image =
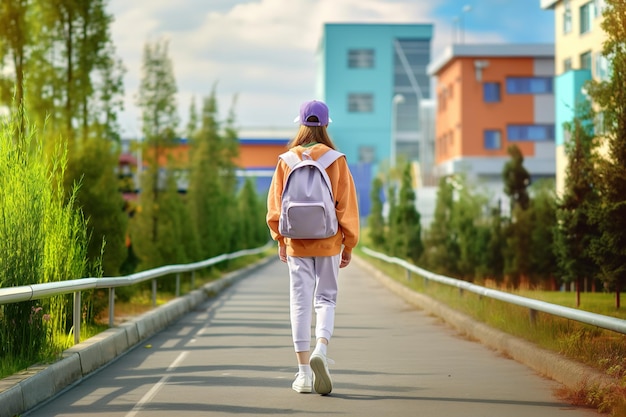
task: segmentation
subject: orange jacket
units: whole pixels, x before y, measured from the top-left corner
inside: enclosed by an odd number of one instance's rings
[[[291,239],[281,236],[278,231],[279,219],[281,211],[281,195],[290,169],[286,163],[280,159],[278,163],[270,185],[267,202],[267,214],[266,219],[273,239],[279,242],[280,246],[287,246],[287,255],[300,257],[331,256],[341,253],[342,249],[347,253],[351,253],[352,249],[357,245],[359,237],[359,215],[356,188],[345,157],[341,157],[326,169],[331,182],[333,194],[336,201],[336,211],[339,227],[337,234],[326,239]],[[317,159],[329,149],[326,145],[316,144],[311,147],[296,146],[290,150],[296,153],[301,159],[303,150],[308,150],[313,159]]]

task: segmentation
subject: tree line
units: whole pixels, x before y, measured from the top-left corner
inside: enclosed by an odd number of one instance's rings
[[[589,81],[585,87],[589,99],[580,98],[573,120],[564,126],[569,137],[565,145],[568,162],[563,192],[556,195],[554,182],[539,181],[531,185],[531,175],[523,165],[524,157],[514,144],[508,150],[510,158],[502,170],[503,190],[510,202],[507,208],[460,175],[440,178],[434,219],[427,230],[422,231],[413,193],[410,165],[404,170],[399,192],[393,182],[386,184],[380,177],[374,181],[371,194],[372,211],[368,219],[370,241],[374,246],[394,256],[402,257],[438,273],[471,281],[493,280],[502,285],[517,288],[522,280],[533,286],[556,290],[563,284],[573,283],[577,289],[615,291],[616,307],[620,308],[620,293],[626,282],[626,7],[623,3],[609,0],[604,11],[602,27],[607,35],[602,54],[610,60],[610,78]],[[383,195],[388,195],[389,215],[383,216]]]
[[[269,238],[264,220],[264,203],[251,180],[239,185],[235,174],[238,145],[233,111],[226,120],[219,120],[215,88],[208,93],[197,112],[195,100],[190,104],[190,123],[184,128],[179,127],[176,80],[166,41],[146,43],[137,103],[141,111],[142,136],[134,149],[142,152],[144,164],[136,169],[141,180],[138,201],[124,201],[118,167],[122,132],[116,116],[122,108],[124,65],[117,56],[110,29],[114,17],[106,11],[106,0],[3,0],[0,6],[0,108],[2,115],[0,169],[2,175],[0,275],[0,287],[73,279],[89,276],[118,276],[163,265],[198,261],[228,252],[263,245]],[[24,357],[41,354],[37,347],[60,348],[55,342],[72,330],[67,296],[48,300],[0,306],[0,351],[3,356]],[[106,305],[106,293],[91,292],[84,296],[83,319],[90,323]],[[177,161],[171,151],[185,135],[189,141],[189,156]],[[120,297],[131,297],[132,290],[115,292]],[[181,180],[189,184],[184,191],[177,186]],[[174,286],[166,279],[161,286]]]

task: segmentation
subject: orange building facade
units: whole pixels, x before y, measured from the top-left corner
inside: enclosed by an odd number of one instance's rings
[[[428,69],[436,81],[435,169],[437,177],[464,174],[469,178],[492,186],[498,190],[502,190],[502,170],[509,157],[506,149],[513,144],[517,145],[525,156],[524,165],[534,179],[555,177],[555,110],[553,81],[554,67],[554,48],[553,44],[523,45],[508,44],[496,45],[463,44],[449,46],[438,59],[432,62]]]
[[[259,195],[265,195],[269,189],[271,179],[278,161],[278,156],[287,150],[287,144],[295,135],[297,131],[297,126],[291,129],[271,130],[266,131],[262,130],[255,130],[239,132],[239,155],[236,161],[236,165],[241,168],[236,173],[241,183],[246,178],[253,177],[255,180],[257,191]]]
[[[236,174],[240,185],[248,178],[254,178],[258,195],[266,195],[280,154],[286,151],[288,143],[297,131],[297,127],[292,129],[248,130],[239,132],[239,154],[234,162],[238,168]],[[140,148],[135,140],[123,139],[121,145],[119,163],[119,175],[121,179],[126,178],[126,185],[122,191],[126,200],[135,200],[141,187],[137,171],[138,166],[146,167]],[[166,167],[170,161],[175,168],[185,169],[189,162],[189,142],[185,139],[180,139],[178,146],[168,148],[159,158],[159,166]],[[180,175],[178,187],[181,192],[185,192],[187,188],[187,180],[186,175]]]

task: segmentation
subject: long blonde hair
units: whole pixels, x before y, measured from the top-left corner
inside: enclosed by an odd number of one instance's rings
[[[295,137],[287,144],[287,148],[290,149],[296,146],[314,143],[321,143],[333,149],[337,149],[327,132],[327,126],[309,126],[301,125]]]

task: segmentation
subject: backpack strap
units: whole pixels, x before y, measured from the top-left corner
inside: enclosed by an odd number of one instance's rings
[[[294,154],[296,153],[289,151],[287,151],[280,155],[279,154],[279,158],[283,160],[293,171],[294,166],[301,161],[297,154]]]
[[[319,158],[317,160],[325,169],[327,168],[340,157],[344,156],[344,154],[335,150],[331,149],[330,149]]]
[[[332,149],[327,150],[321,157],[317,159],[317,162],[321,164],[325,169],[329,167],[336,160],[345,154]],[[296,164],[300,162],[301,160],[295,152],[287,151],[282,154],[278,156],[292,169],[294,168]]]

